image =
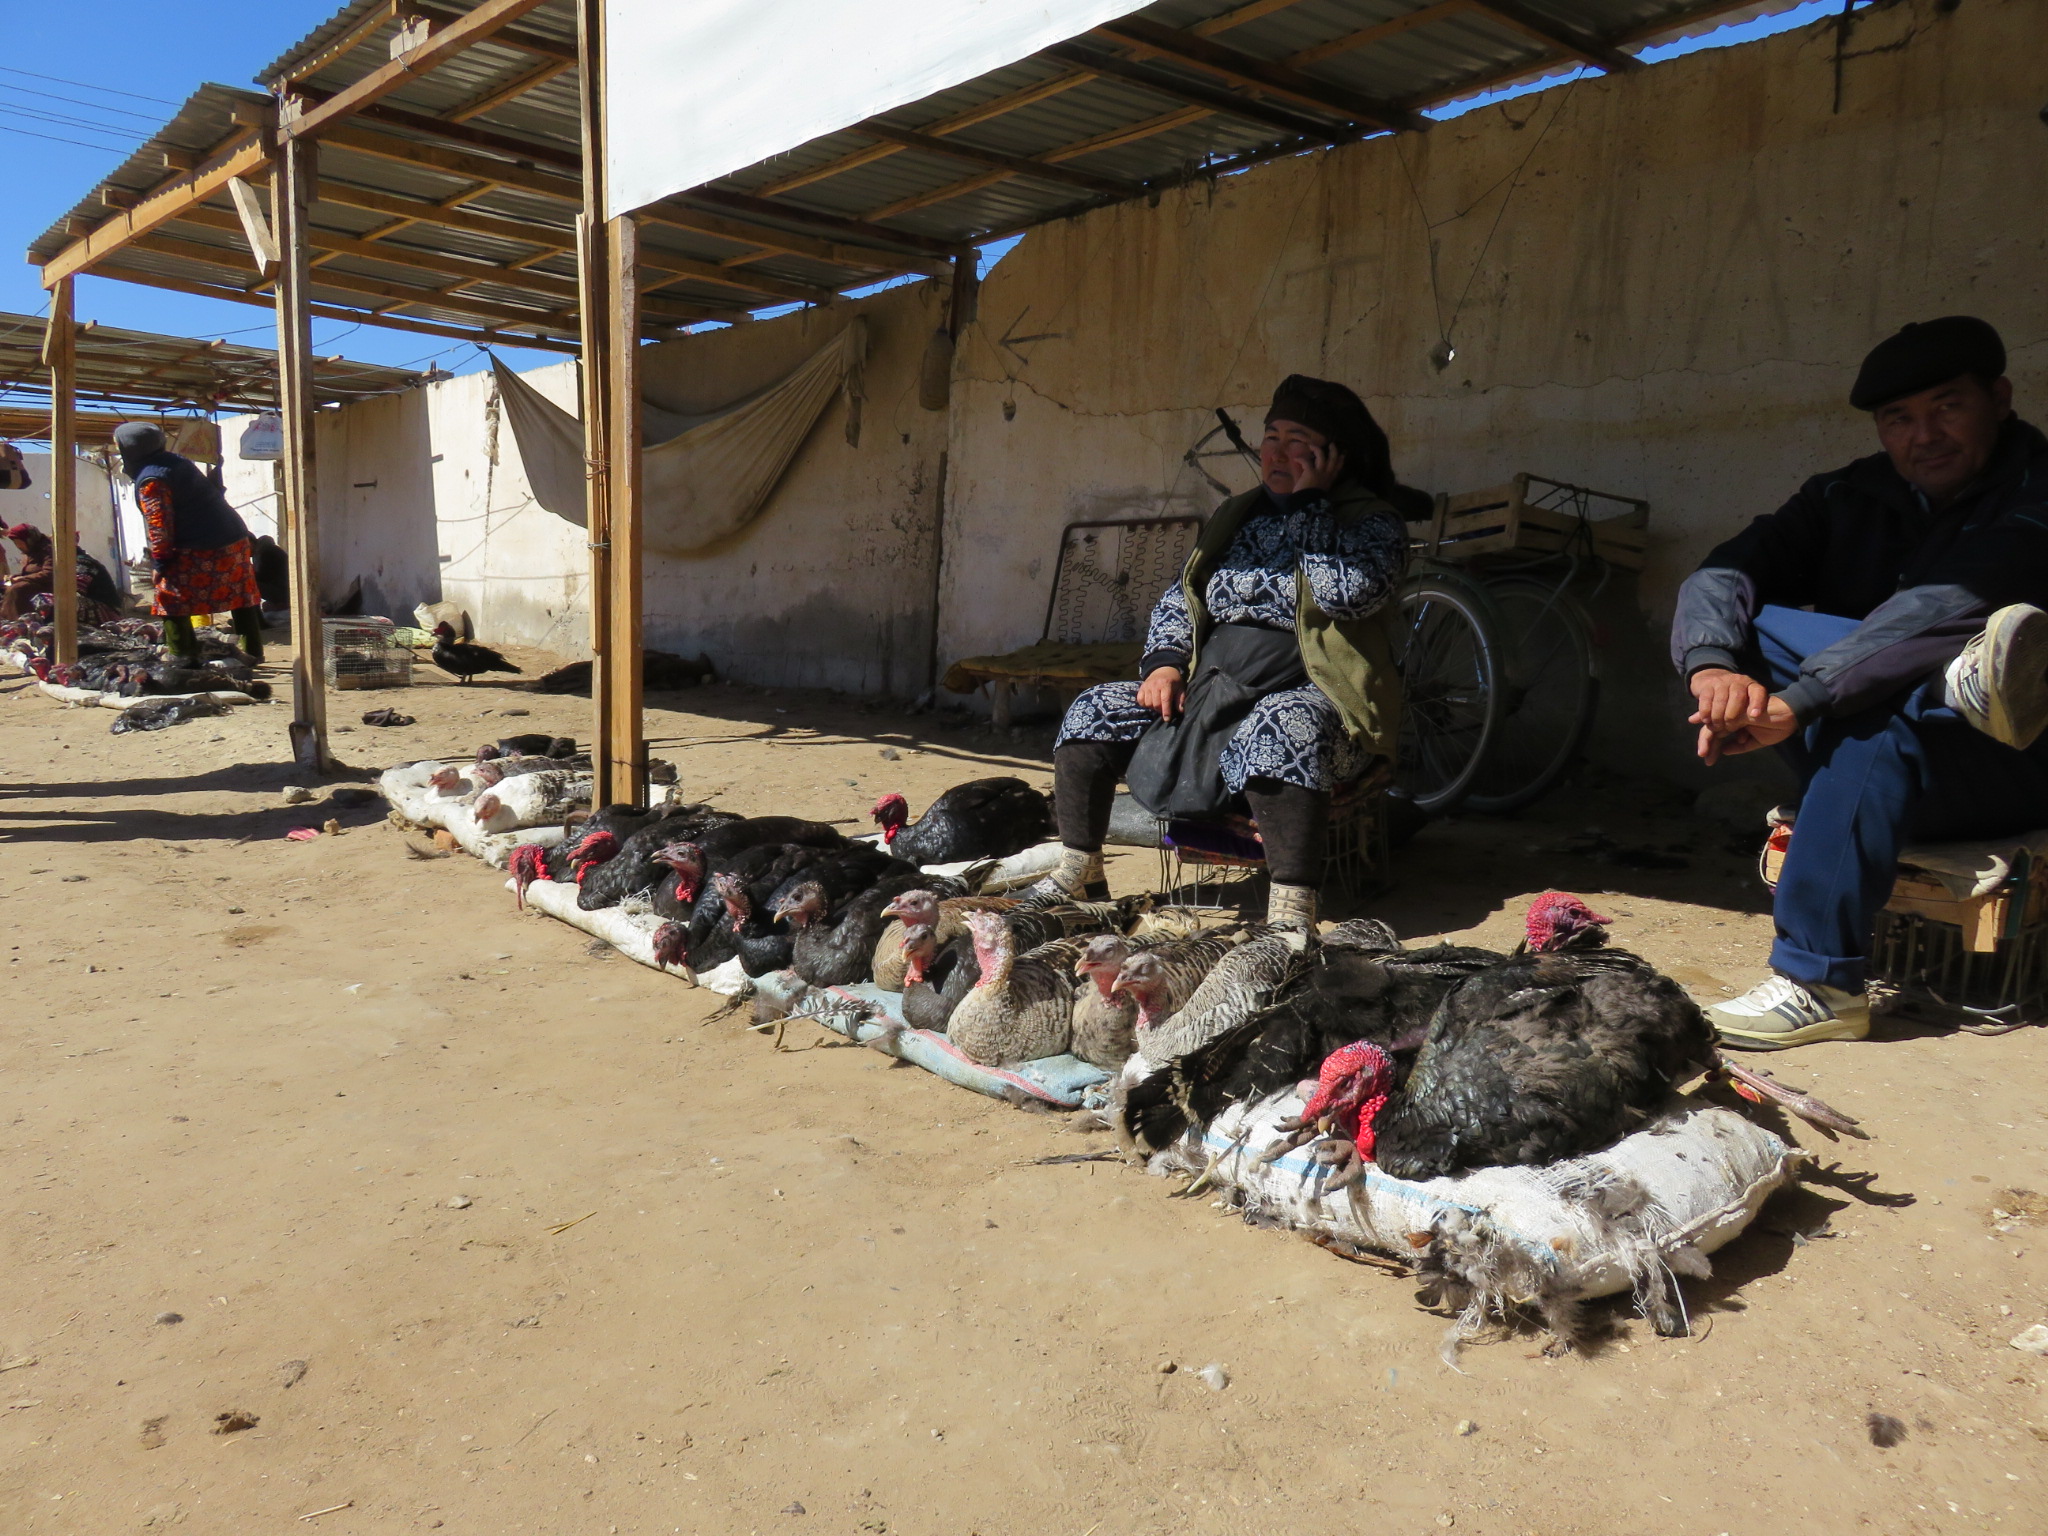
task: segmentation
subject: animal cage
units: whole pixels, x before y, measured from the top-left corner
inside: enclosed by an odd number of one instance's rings
[[[413,653],[397,640],[393,621],[378,616],[323,620],[323,655],[326,683],[334,689],[377,689],[410,686]]]

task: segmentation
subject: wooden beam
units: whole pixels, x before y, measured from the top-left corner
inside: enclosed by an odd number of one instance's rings
[[[1234,84],[1248,87],[1315,110],[1335,114],[1345,120],[1371,123],[1385,128],[1418,131],[1428,127],[1427,121],[1396,104],[1366,97],[1306,74],[1286,64],[1265,60],[1203,37],[1138,16],[1130,16],[1095,29],[1099,34],[1217,75]]]
[[[772,253],[797,255],[866,273],[893,268],[938,278],[951,271],[947,262],[847,245],[774,227],[765,226],[682,205],[670,201],[640,211],[641,222],[661,224],[707,234],[738,243],[749,243]]]
[[[611,338],[606,353],[608,498],[608,526],[610,590],[605,656],[609,673],[606,690],[606,755],[612,768],[606,802],[644,802],[647,767],[643,726],[643,490],[639,348],[634,342],[637,289],[637,229],[630,214],[610,220],[608,229]]]
[[[838,296],[836,289],[781,279],[683,256],[651,246],[643,241],[638,245],[640,266],[672,275],[662,283],[650,285],[649,289],[684,279],[693,279],[770,297],[812,303],[828,303]]]
[[[557,251],[574,251],[575,245],[574,229],[479,213],[409,197],[403,197],[323,177],[317,191],[318,201],[389,215],[407,221],[461,230],[511,242],[519,242]]]
[[[52,585],[55,607],[55,661],[73,665],[78,659],[78,592],[75,573],[77,490],[75,448],[76,330],[74,315],[74,279],[62,278],[51,294],[51,311],[45,333],[45,351],[51,374],[51,536],[54,546]]]
[[[554,79],[575,66],[572,60],[548,59],[526,69],[498,85],[475,95],[446,113],[447,120],[454,122],[465,122],[501,106]]]
[[[905,252],[950,260],[957,247],[949,242],[805,207],[726,190],[706,187],[693,189],[685,195],[690,199],[760,218],[780,219],[808,225],[880,246],[887,253]]]
[[[368,125],[396,127],[507,157],[515,165],[551,169],[572,174],[579,172],[581,158],[573,147],[533,140],[461,122],[387,105],[375,105],[361,109],[352,120]]]
[[[307,305],[310,316],[474,343],[481,346],[502,345],[573,354],[577,347],[556,338],[505,332],[488,327],[471,330],[405,316],[395,316],[315,302]],[[227,286],[214,286],[111,265],[98,270],[95,275],[134,284],[269,309],[275,308],[269,294]]]
[[[281,144],[279,165],[271,181],[272,223],[280,248],[277,312],[279,408],[285,436],[279,509],[288,560],[293,651],[293,717],[289,736],[295,760],[301,768],[325,773],[332,765],[327,747],[323,617],[320,599],[321,556],[315,471],[314,402],[311,357],[307,223],[315,182],[317,145],[299,137]]]
[[[238,177],[229,181],[229,190],[236,209],[239,226],[249,246],[259,274],[266,278],[274,275],[279,259],[279,253],[261,195],[249,181]],[[192,219],[203,213],[212,213],[209,209],[195,208],[187,211],[185,218]]]
[[[61,279],[86,270],[139,235],[152,231],[175,219],[183,209],[200,205],[220,192],[236,177],[249,175],[267,162],[268,150],[260,135],[251,134],[191,173],[174,178],[160,186],[136,206],[99,225],[92,232],[61,251],[42,267],[43,286],[50,289]]]
[[[605,0],[576,0],[579,54],[590,62],[579,75],[579,140],[583,156],[583,205],[577,219],[582,447],[586,482],[585,516],[588,575],[589,644],[592,655],[592,752],[597,804],[609,803],[616,774],[609,747],[609,706],[613,685],[612,669],[607,660],[612,585],[609,529],[611,498],[610,441],[611,381],[610,348],[615,336],[608,311],[616,296],[611,284],[610,228],[605,219],[604,101],[599,84]]]
[[[1516,0],[1476,0],[1479,10],[1536,41],[1611,73],[1630,73],[1643,67],[1640,61],[1577,27],[1539,15]]]
[[[1222,15],[1197,24],[1189,29],[1195,35],[1207,37],[1247,24],[1288,8],[1298,0],[1252,0]]]
[[[381,0],[353,25],[327,45],[295,66],[275,83],[288,85],[306,77],[365,43],[398,14],[400,7],[399,0]]]
[[[575,46],[542,35],[511,27],[500,27],[488,39],[492,44],[522,50],[553,59],[564,60],[573,65],[577,62],[578,52]],[[465,13],[421,0],[416,0],[411,9],[430,20],[451,23],[461,19]]]
[[[376,102],[542,5],[546,0],[481,0],[473,9],[429,31],[421,43],[373,71],[334,96],[279,124],[279,138],[286,141],[314,137]]]
[[[1234,95],[1227,90],[1167,76],[1145,64],[1084,41],[1069,41],[1041,50],[1046,56],[1092,69],[1098,73],[1124,80],[1176,101],[1204,106],[1212,112],[1259,124],[1296,138],[1327,142],[1334,136],[1331,124],[1324,120],[1312,119],[1257,98]]]
[[[966,161],[1015,175],[1080,188],[1098,195],[1121,198],[1134,195],[1139,189],[1127,183],[1027,157],[1014,156],[870,119],[853,126],[853,131],[935,155]]]
[[[501,160],[352,126],[331,129],[322,136],[325,143],[354,152],[434,170],[479,182],[497,184],[556,198],[572,204],[581,203],[581,190],[575,178],[561,176]]]
[[[1304,68],[1358,48],[1365,47],[1459,13],[1472,7],[1478,0],[1435,0],[1435,2],[1384,22],[1363,28],[1300,51],[1290,56],[1287,63],[1296,68]]]

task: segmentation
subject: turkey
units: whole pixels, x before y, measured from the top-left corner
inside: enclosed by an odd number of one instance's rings
[[[536,880],[565,883],[579,878],[580,873],[614,856],[624,840],[656,817],[656,812],[617,803],[594,812],[577,810],[564,820],[564,840],[552,847],[522,843],[510,851],[507,868],[514,881],[516,904],[523,910],[526,888]]]
[[[590,803],[594,783],[589,773],[565,769],[515,776],[482,791],[470,807],[478,826],[489,834],[559,822],[569,813]]]
[[[458,639],[452,625],[444,621],[435,627],[435,642],[431,654],[434,664],[466,686],[475,675],[496,672],[520,675],[520,669],[513,665],[494,649]]]
[[[1075,974],[1082,979],[1075,998],[1072,1053],[1093,1064],[1113,1069],[1122,1067],[1138,1048],[1137,1029],[1140,990],[1147,992],[1155,1023],[1171,1014],[1207,973],[1245,933],[1241,925],[1206,933],[1165,932],[1153,937],[1106,934],[1092,938],[1075,963]],[[1134,985],[1119,992],[1115,986],[1124,963],[1136,954],[1159,952],[1161,964],[1140,968]],[[1160,986],[1151,985],[1147,978],[1159,978]]]
[[[906,826],[909,805],[901,794],[886,794],[874,806],[871,817],[881,826],[885,845],[896,856],[917,865],[946,864],[972,859],[1006,857],[1051,837],[1053,826],[1048,797],[1015,777],[992,777],[959,784],[940,795],[917,821]]]
[[[882,882],[919,874],[917,870],[871,844],[854,842],[835,850],[820,850],[823,855],[769,896],[766,905],[780,915],[784,901],[798,883],[815,888],[821,897],[825,914],[841,910],[847,902]]]
[[[1307,967],[1316,939],[1299,930],[1258,929],[1219,955],[1210,946],[1219,941],[1206,938],[1139,952],[1125,961],[1111,990],[1131,996],[1138,1006],[1135,1064],[1149,1070],[1177,1058],[1233,1028],[1271,1002],[1283,987]]]
[[[1018,953],[1063,937],[1120,928],[1132,921],[1146,898],[1127,898],[1120,902],[1060,903],[1035,908],[1014,899],[975,897],[940,900],[927,881],[923,886],[898,896],[887,911],[901,926],[885,930],[874,952],[874,980],[886,990],[901,990],[904,961],[901,944],[903,931],[923,923],[934,928],[937,942],[942,948],[967,933],[966,918],[976,910],[996,912],[1009,926]]]
[[[798,844],[760,844],[746,849],[715,866],[706,861],[700,844],[688,843],[662,850],[663,862],[675,871],[656,887],[651,905],[664,919],[664,942],[670,954],[680,952],[694,969],[708,969],[740,954],[745,964],[750,954],[757,962],[773,952],[761,940],[777,923],[765,905],[767,896],[830,852]],[[775,936],[783,945],[783,956],[768,970],[788,966],[787,945],[794,931],[785,927]],[[684,891],[696,889],[694,903],[685,904]]]
[[[847,840],[829,824],[787,816],[766,816],[727,821],[698,840],[714,874],[720,869],[723,861],[751,847],[763,844],[797,844],[826,849],[842,848]]]
[[[672,843],[691,842],[701,847],[708,838],[736,823],[706,805],[687,805],[670,809],[623,840],[616,852],[602,867],[579,880],[578,907],[587,911],[609,907],[661,885],[672,866],[657,856]]]
[[[1069,1047],[1073,996],[1072,967],[1086,941],[1074,938],[1060,939],[1018,956],[1014,934],[998,912],[972,911],[966,918],[981,975],[953,1010],[947,1025],[948,1039],[967,1057],[984,1065],[1005,1066],[1065,1053]]]
[[[731,941],[746,974],[754,977],[789,968],[793,932],[769,911],[756,911],[746,880],[732,872],[713,876],[713,885],[722,903],[733,937]]]
[[[475,755],[477,762],[506,758],[525,757],[566,758],[576,755],[576,743],[573,738],[548,735],[544,733],[523,733],[479,746]]]
[[[532,774],[574,771],[589,775],[592,771],[592,759],[586,754],[574,754],[563,758],[528,756],[501,757],[479,760],[465,766],[465,775],[480,786],[488,788],[510,779]]]
[[[1386,925],[1375,920],[1352,920],[1325,933],[1310,965],[1284,987],[1275,1000],[1230,1030],[1163,1065],[1129,1087],[1121,1102],[1119,1132],[1128,1147],[1147,1152],[1164,1149],[1190,1126],[1205,1126],[1232,1103],[1256,1101],[1310,1078],[1334,1051],[1359,1040],[1371,1040],[1394,1057],[1417,1050],[1442,999],[1469,977],[1505,959],[1494,950],[1444,945],[1406,951]]]
[[[1308,1139],[1326,1125],[1344,1140],[1325,1159],[1339,1166],[1339,1181],[1355,1179],[1368,1159],[1395,1177],[1421,1180],[1475,1167],[1547,1163],[1605,1147],[1642,1124],[1683,1082],[1704,1072],[1731,1076],[1746,1098],[1769,1097],[1827,1129],[1862,1136],[1853,1120],[1764,1076],[1721,1060],[1712,1028],[1682,987],[1633,954],[1604,948],[1607,922],[1574,897],[1554,892],[1538,897],[1527,912],[1525,948],[1463,980],[1440,1004],[1405,1084],[1397,1086],[1389,1054],[1372,1040],[1348,1045],[1324,1063],[1318,1086],[1280,1150]]]
[[[882,935],[894,919],[888,910],[898,897],[913,889],[930,889],[937,898],[965,897],[968,888],[960,881],[927,875],[910,867],[906,874],[891,874],[834,910],[821,886],[800,883],[779,898],[779,912],[798,930],[792,946],[792,968],[810,986],[844,986],[870,979]]]
[[[964,934],[941,948],[931,927],[919,924],[906,930],[901,944],[908,961],[901,1005],[902,1018],[908,1027],[944,1034],[959,1003],[980,980],[981,972],[970,934]]]

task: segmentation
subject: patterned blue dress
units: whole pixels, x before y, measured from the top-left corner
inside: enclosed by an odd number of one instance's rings
[[[1316,606],[1335,619],[1359,619],[1390,601],[1405,566],[1408,533],[1391,511],[1339,524],[1321,491],[1284,498],[1272,497],[1245,521],[1209,579],[1204,595],[1211,622],[1294,630],[1298,571],[1305,574]],[[1326,792],[1359,775],[1368,765],[1370,754],[1344,731],[1337,709],[1313,683],[1262,697],[1235,730],[1220,759],[1227,789],[1241,793],[1247,778],[1266,778]],[[1111,682],[1088,688],[1076,698],[1064,717],[1055,745],[1071,741],[1134,742],[1158,716],[1137,703],[1138,682]],[[1140,675],[1168,665],[1186,671],[1194,644],[1193,625],[1179,581],[1164,592],[1151,616]]]

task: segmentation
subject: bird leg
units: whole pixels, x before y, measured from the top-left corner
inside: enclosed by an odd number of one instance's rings
[[[1288,1116],[1275,1122],[1275,1128],[1284,1134],[1262,1152],[1258,1160],[1263,1164],[1270,1164],[1329,1130],[1332,1121],[1326,1116],[1310,1122],[1299,1116]]]
[[[1250,1131],[1242,1128],[1229,1144],[1210,1155],[1204,1168],[1186,1187],[1177,1192],[1177,1198],[1189,1198],[1201,1193],[1214,1184],[1217,1171],[1223,1159],[1242,1149],[1248,1140]]]
[[[1325,1199],[1336,1191],[1358,1183],[1364,1175],[1366,1164],[1355,1142],[1339,1137],[1333,1137],[1321,1143],[1316,1152],[1316,1162],[1331,1171],[1320,1191]]]
[[[1719,1060],[1716,1075],[1728,1077],[1737,1093],[1755,1103],[1774,1101],[1810,1124],[1822,1129],[1869,1140],[1869,1134],[1860,1129],[1859,1122],[1815,1097],[1777,1082],[1768,1072],[1742,1065],[1724,1057]]]

